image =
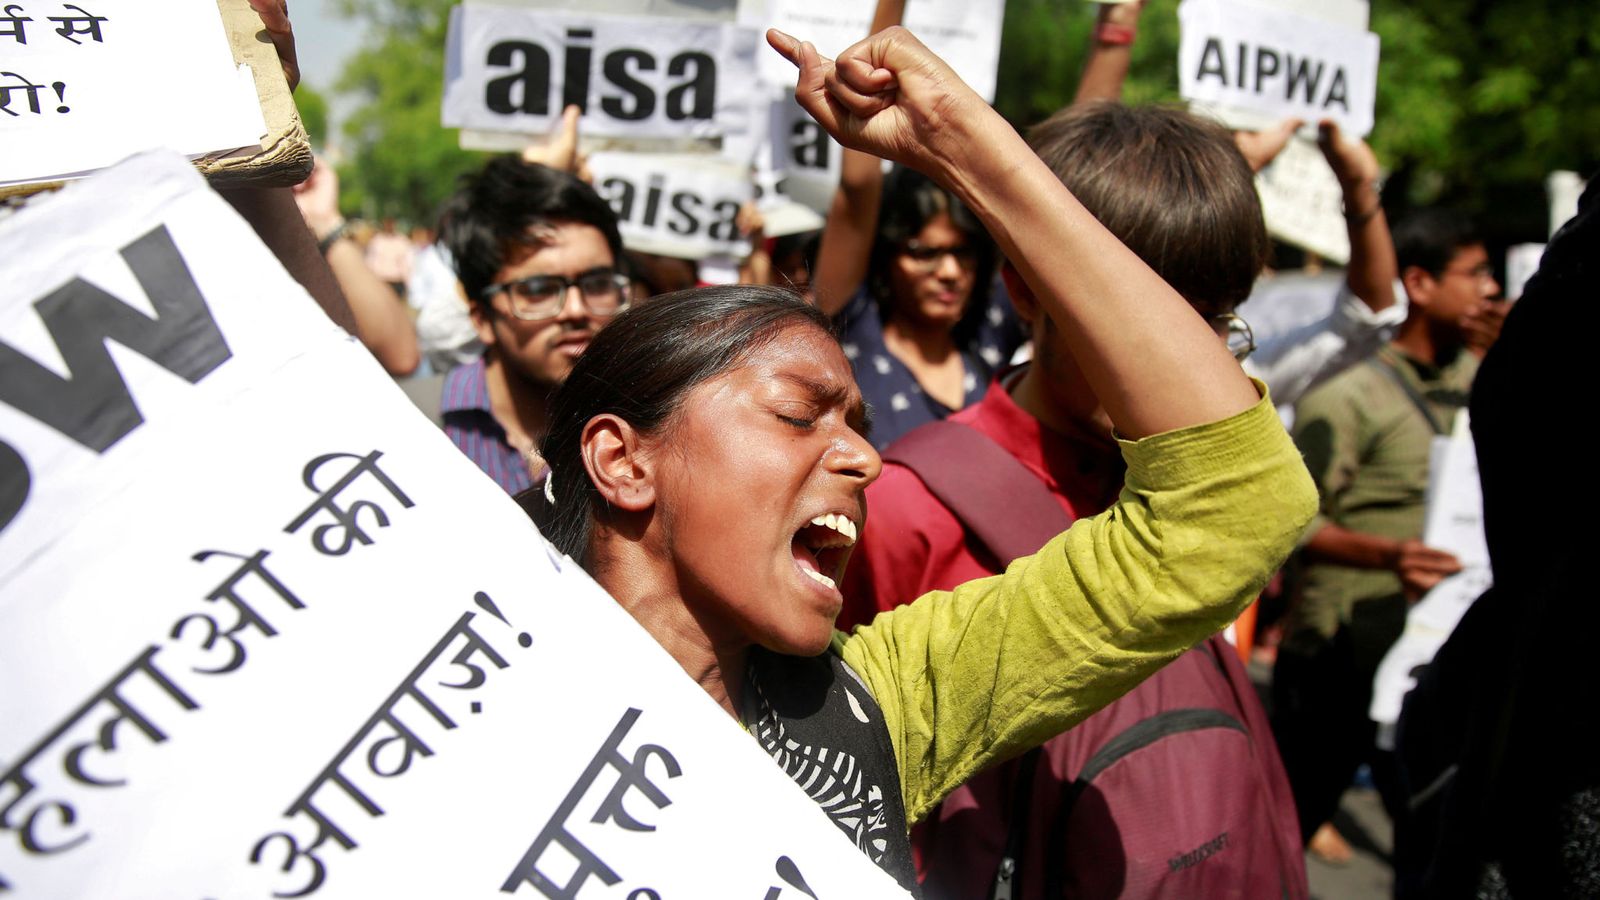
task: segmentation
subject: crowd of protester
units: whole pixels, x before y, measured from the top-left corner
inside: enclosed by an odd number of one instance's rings
[[[1536,663],[1540,650],[1583,639],[1555,634],[1574,580],[1575,525],[1534,554],[1520,512],[1543,492],[1523,478],[1543,438],[1525,400],[1547,396],[1577,352],[1539,354],[1538,342],[1573,343],[1561,327],[1594,262],[1592,189],[1510,318],[1482,238],[1461,215],[1422,209],[1390,229],[1375,154],[1329,121],[1318,124],[1319,146],[1342,191],[1351,256],[1326,318],[1258,341],[1245,317],[1272,253],[1253,179],[1305,123],[1240,134],[1181,109],[1119,103],[1141,4],[1104,5],[1074,104],[1019,135],[899,24],[904,2],[881,0],[869,37],[834,60],[777,31],[768,40],[798,68],[797,100],[846,148],[840,184],[821,232],[766,240],[756,206],[740,217],[754,248],[735,285],[704,286],[694,262],[630,251],[611,208],[588,182],[575,108],[550,144],[490,160],[463,181],[435,221],[402,235],[392,220],[366,234],[339,216],[336,176],[321,161],[294,198],[325,267],[302,278],[319,298],[342,292],[347,324],[392,375],[432,374],[439,424],[460,450],[529,513],[547,539],[585,568],[775,757],[814,746],[851,756],[861,773],[846,809],[824,804],[840,829],[900,883],[929,897],[1308,897],[1303,848],[1336,863],[1351,851],[1331,821],[1360,766],[1370,770],[1397,830],[1396,896],[1593,896],[1600,886],[1594,755],[1571,752],[1544,768],[1529,733],[1561,741],[1548,690],[1594,691],[1570,657]],[[1376,667],[1403,629],[1407,608],[1462,565],[1422,540],[1431,446],[1472,405],[1496,580],[1408,703],[1396,752],[1380,750],[1368,711]],[[1273,674],[1261,697],[1223,631],[1272,579],[1285,612],[1259,627]],[[1514,669],[1490,690],[1476,667],[1506,656],[1544,674]],[[1500,408],[1479,401],[1491,373]],[[270,30],[282,11],[259,1]]]

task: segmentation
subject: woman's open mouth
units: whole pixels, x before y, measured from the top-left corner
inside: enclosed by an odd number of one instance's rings
[[[791,551],[797,566],[804,575],[831,590],[837,590],[836,580],[858,535],[858,526],[847,515],[828,513],[814,518],[797,532],[792,540]]]

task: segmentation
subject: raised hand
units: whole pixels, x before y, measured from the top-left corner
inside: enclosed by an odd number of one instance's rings
[[[581,112],[576,105],[569,105],[564,109],[560,124],[547,142],[541,145],[530,145],[522,150],[521,157],[526,162],[571,173],[591,185],[594,177],[588,167],[587,155],[578,151],[578,129]]]
[[[1330,119],[1324,119],[1319,124],[1318,144],[1330,167],[1348,194],[1353,188],[1376,183],[1380,175],[1380,167],[1376,156],[1366,143],[1358,139],[1345,138],[1336,122]]]
[[[896,25],[851,46],[832,61],[820,55],[814,46],[774,29],[767,32],[768,43],[800,69],[795,95],[799,104],[842,145],[911,166],[934,176],[953,150],[948,124],[986,114],[998,116],[942,61],[909,32]]]
[[[1234,131],[1234,140],[1253,172],[1260,172],[1273,161],[1303,124],[1302,120],[1290,118],[1271,128],[1256,132],[1246,131]]]

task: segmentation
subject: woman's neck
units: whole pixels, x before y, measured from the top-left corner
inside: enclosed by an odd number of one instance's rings
[[[909,365],[913,365],[911,357],[929,365],[937,365],[947,362],[950,356],[958,352],[951,331],[942,325],[924,325],[907,321],[898,317],[892,317],[884,324],[883,331],[886,346]]]
[[[720,641],[713,637],[707,623],[697,616],[676,590],[665,586],[663,580],[617,573],[640,571],[615,561],[610,564],[602,562],[594,564],[594,577],[617,601],[729,715],[739,720],[749,645],[739,640]]]

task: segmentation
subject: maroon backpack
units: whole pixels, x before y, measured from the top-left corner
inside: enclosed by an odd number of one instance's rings
[[[919,843],[926,898],[1209,898],[1304,898],[1309,894],[1293,798],[1260,701],[1231,645],[1214,635],[1078,726],[1028,754],[976,776],[944,802],[914,834]],[[920,427],[891,446],[884,457],[908,467],[1001,565],[1033,552],[1072,522],[1038,477],[990,439],[965,425],[946,421]]]

